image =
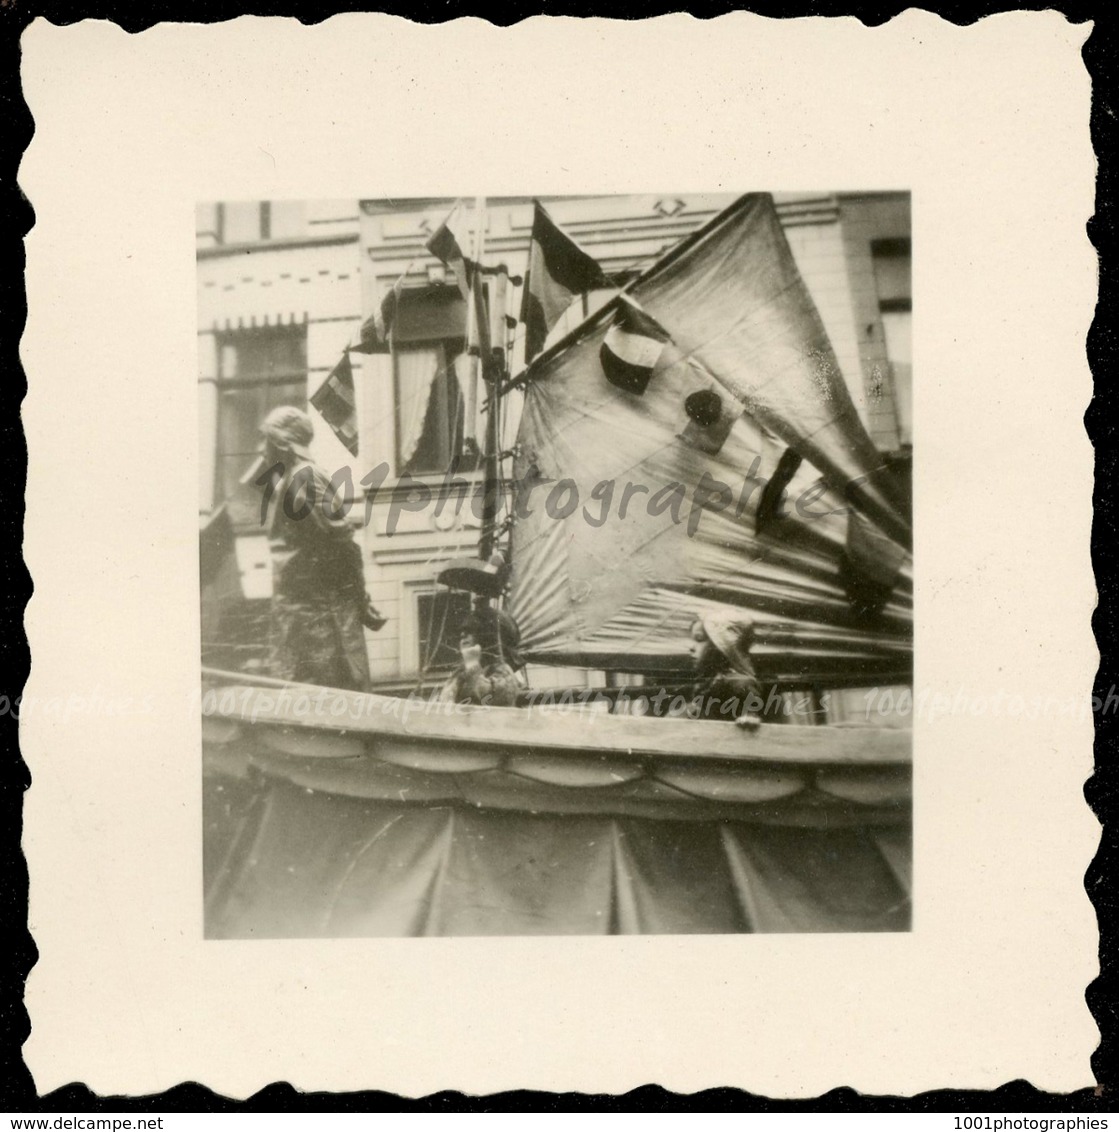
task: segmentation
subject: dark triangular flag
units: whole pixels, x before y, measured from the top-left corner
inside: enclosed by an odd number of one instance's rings
[[[603,285],[605,281],[599,264],[559,228],[539,202],[535,202],[535,208],[527,274],[523,291],[521,319],[525,326],[525,361],[529,361],[539,353],[549,332],[567,309],[575,296]]]
[[[616,387],[630,393],[642,395],[667,343],[671,341],[668,332],[624,294],[619,297],[618,311],[600,349],[600,360],[605,376]]]
[[[446,219],[426,243],[427,250],[453,271],[460,291],[464,299],[469,297],[471,281],[470,275],[472,265],[465,252],[468,242],[468,230],[465,225],[465,219],[460,202],[456,204]]]
[[[352,454],[356,455],[358,450],[356,405],[352,367],[348,354],[344,354],[320,387],[310,398],[310,402],[319,412],[338,438]]]

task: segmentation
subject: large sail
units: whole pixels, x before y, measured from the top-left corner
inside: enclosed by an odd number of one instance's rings
[[[520,625],[525,654],[535,660],[648,672],[686,669],[689,626],[696,614],[747,609],[757,624],[755,654],[762,674],[779,682],[828,682],[901,677],[910,665],[912,628],[909,524],[902,495],[858,418],[814,305],[799,274],[769,195],[745,196],[650,269],[620,297],[535,362],[527,376],[514,471],[517,511],[509,608]],[[851,572],[862,572],[882,587],[873,605],[859,603]],[[618,336],[634,337],[637,321],[661,329],[636,348]],[[776,475],[789,479],[782,502],[764,488]],[[652,368],[646,379],[629,381],[642,364]]]

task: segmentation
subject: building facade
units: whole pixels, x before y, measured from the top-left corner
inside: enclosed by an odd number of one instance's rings
[[[436,683],[454,655],[445,629],[461,615],[463,598],[439,586],[435,577],[444,562],[476,553],[481,524],[468,497],[480,493],[485,387],[469,381],[465,307],[451,272],[424,247],[455,202],[434,198],[404,201],[225,202],[199,206],[197,217],[200,480],[200,509],[204,518],[225,502],[233,522],[241,600],[204,624],[203,654],[215,667],[249,667],[262,661],[264,617],[271,584],[268,544],[260,528],[259,499],[241,480],[255,456],[259,421],[277,404],[305,406],[394,286],[399,294],[390,353],[350,354],[357,407],[358,455],[353,457],[313,408],[316,459],[356,493],[351,517],[363,542],[369,593],[389,623],[367,639],[374,682],[385,690],[403,691]],[[884,454],[907,454],[912,442],[910,201],[907,192],[865,194],[785,193],[774,196],[792,251],[830,337],[845,379],[869,433]],[[610,285],[575,302],[549,337],[554,342],[679,241],[732,202],[733,194],[685,194],[540,198],[558,224],[600,264]],[[506,264],[511,277],[524,276],[533,216],[532,197],[506,197],[485,203],[484,262]],[[511,444],[518,407],[513,397],[503,424],[502,444]],[[572,682],[572,675],[537,671],[534,682]],[[515,373],[524,351],[515,337],[510,357]],[[520,296],[514,289],[508,309],[515,316]]]

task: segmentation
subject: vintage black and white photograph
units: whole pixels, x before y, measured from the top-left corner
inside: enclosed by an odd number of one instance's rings
[[[197,207],[201,681],[205,933],[207,938],[897,932],[911,929],[912,467],[910,194],[881,190],[205,202]]]
[[[961,26],[914,8],[882,23],[756,16],[416,21],[380,14],[173,24],[131,33],[106,21],[33,22],[22,39],[21,81],[34,132],[18,177],[28,208],[25,432],[30,673],[17,710],[27,780],[22,843],[30,890],[26,1062],[42,1094],[82,1081],[96,1097],[146,1096],[194,1080],[223,1098],[379,1090],[405,1097],[490,1096],[517,1089],[613,1096],[654,1083],[679,1096],[727,1086],[774,1098],[905,1096],[1024,1082],[1049,1093],[1084,1087],[1100,1036],[1089,1007],[1100,964],[1091,886],[1101,827],[1090,806],[1094,722],[1117,711],[1119,692],[1099,683],[1092,567],[1092,375],[1085,350],[1097,296],[1089,29],[1055,12],[1008,12]]]

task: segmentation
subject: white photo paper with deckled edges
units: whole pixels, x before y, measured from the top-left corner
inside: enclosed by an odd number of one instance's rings
[[[26,614],[33,668],[21,706],[31,929],[40,955],[28,981],[28,1064],[42,1093],[79,1080],[100,1094],[148,1094],[191,1080],[241,1098],[276,1080],[307,1090],[622,1092],[651,1082],[685,1093],[721,1085],[798,1098],[846,1085],[869,1094],[994,1087],[1017,1078],[1058,1093],[1089,1085],[1097,1031],[1083,997],[1097,971],[1095,918],[1081,881],[1100,834],[1081,792],[1092,766],[1091,450],[1081,422],[1092,392],[1084,345],[1095,298],[1090,83],[1079,53],[1090,30],[1053,12],[998,14],[962,28],[913,10],[875,29],[847,19],[531,19],[504,29],[473,18],[429,27],[382,15],[158,26],[131,36],[110,23],[31,24],[23,38],[23,85],[36,130],[19,175],[37,218],[27,240],[27,560],[36,588]],[[308,415],[282,418],[290,452],[312,419],[323,468],[385,466],[396,530],[373,505],[353,527],[376,612],[359,631],[380,697],[407,704],[406,670],[458,674],[451,708],[332,723],[330,710],[383,702],[335,690],[317,722],[306,675],[278,686],[260,637],[241,639],[200,612],[217,499],[253,473],[256,418],[294,401]],[[529,653],[580,663],[603,711],[460,706],[473,640],[432,635],[462,611],[437,580],[451,546],[469,556],[508,535],[491,513],[426,522],[400,492],[405,471],[427,483],[442,459],[503,451],[518,480],[622,474],[637,437],[668,461],[740,469],[749,436],[771,483],[785,471],[798,504],[855,478],[845,523],[811,525],[715,494],[679,517],[630,493],[667,550],[651,557],[632,527],[596,525],[605,491],[553,509],[517,547],[506,597]],[[604,270],[551,328],[515,434],[487,435],[480,327],[518,350],[519,291],[536,227],[533,198]],[[668,687],[689,655],[689,624],[732,594],[755,628],[751,655],[771,682],[795,660],[811,693],[732,722],[632,706],[634,688]],[[235,523],[227,574],[277,638],[276,531]],[[427,248],[457,202],[483,258],[473,273]],[[873,454],[905,450],[912,521],[903,525]],[[622,680],[603,643],[623,639],[661,683]],[[758,534],[765,519],[769,551],[728,569],[738,519]],[[899,687],[894,609],[904,588],[910,677]],[[758,379],[745,343],[760,325],[771,364]],[[680,573],[704,555],[722,565],[718,583]],[[718,645],[727,623],[701,620],[694,641]],[[777,303],[759,323],[745,276]],[[241,672],[225,701],[213,694],[215,673]],[[483,555],[459,579],[503,570]],[[863,674],[814,673],[821,656]],[[292,686],[307,693],[304,710],[279,700]],[[484,484],[484,458],[463,473]]]

